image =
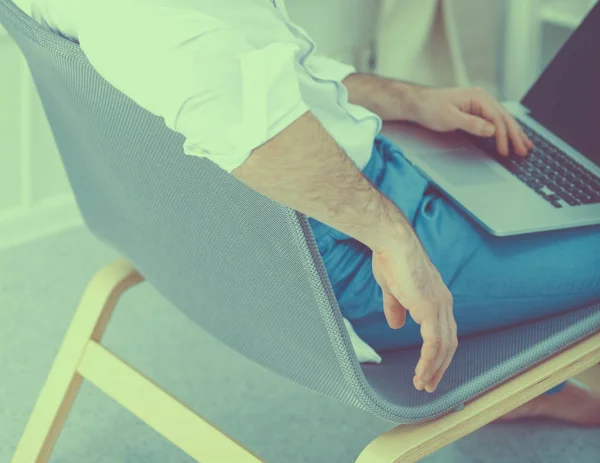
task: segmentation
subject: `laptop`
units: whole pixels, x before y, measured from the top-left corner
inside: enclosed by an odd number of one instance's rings
[[[495,139],[469,137],[463,133],[442,134],[429,131],[407,123],[386,125],[382,133],[400,147],[408,160],[449,198],[493,235],[506,236],[600,224],[600,2],[590,12],[521,101],[503,103],[509,112],[513,114],[535,145],[535,149],[525,159],[514,155],[504,158],[497,154]]]

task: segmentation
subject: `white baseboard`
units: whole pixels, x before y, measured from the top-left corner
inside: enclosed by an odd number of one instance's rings
[[[0,216],[0,250],[27,243],[83,224],[82,218],[77,208],[75,200],[71,194],[48,200],[28,210],[23,209],[12,211]]]

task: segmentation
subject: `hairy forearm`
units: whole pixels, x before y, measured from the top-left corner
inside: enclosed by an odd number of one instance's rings
[[[314,218],[356,239],[376,251],[383,241],[392,235],[402,239],[412,233],[409,223],[399,209],[370,183],[309,111],[282,132],[254,151],[242,165],[233,171],[234,176],[265,196]]]
[[[418,85],[381,77],[374,74],[362,73],[352,73],[342,81],[348,90],[348,97],[350,102],[366,108],[378,115],[384,120],[404,120],[409,121],[413,120],[416,113],[418,99],[417,90],[424,88]]]

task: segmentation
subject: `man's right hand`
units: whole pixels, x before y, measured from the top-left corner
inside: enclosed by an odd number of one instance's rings
[[[372,264],[374,277],[383,291],[384,312],[390,328],[400,328],[405,324],[407,310],[415,322],[419,325],[423,342],[420,359],[416,367],[413,383],[418,390],[426,389],[429,393],[435,390],[452,359],[457,347],[457,327],[453,314],[453,301],[452,296],[437,270],[431,262],[417,236],[412,231],[402,239],[396,237],[383,241],[383,245],[373,250]]]

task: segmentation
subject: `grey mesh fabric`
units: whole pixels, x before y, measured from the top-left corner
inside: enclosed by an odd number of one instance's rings
[[[446,413],[563,348],[600,329],[600,306],[581,308],[547,320],[462,340],[450,369],[435,395],[415,391],[411,383],[419,349],[409,349],[383,355],[382,365],[358,365],[306,217],[261,196],[207,160],[183,155],[183,137],[167,128],[161,119],[141,108],[102,79],[89,64],[78,45],[42,27],[18,9],[10,0],[0,0],[0,20],[26,55],[79,206],[88,228],[101,240],[111,245],[134,264],[149,282],[190,319],[247,358],[303,386],[396,423],[411,423],[427,420]]]

